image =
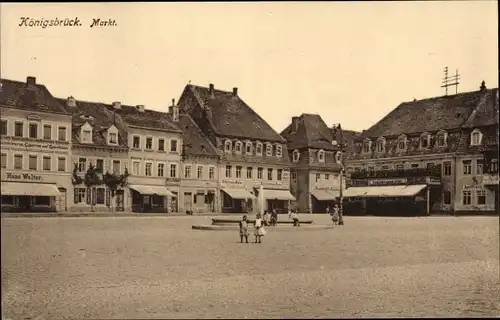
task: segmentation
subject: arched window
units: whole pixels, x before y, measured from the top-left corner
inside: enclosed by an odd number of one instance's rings
[[[422,149],[426,149],[429,148],[430,144],[430,140],[431,136],[429,133],[425,132],[421,134],[420,141],[420,146]]]
[[[369,153],[371,149],[371,140],[369,139],[365,139],[363,142],[363,153]]]
[[[262,143],[258,142],[256,144],[256,154],[258,155],[262,155],[262,147],[263,147]]]
[[[282,146],[280,145],[276,145],[276,157],[277,157],[281,158],[282,156]]]
[[[252,154],[253,150],[252,152],[252,143],[249,141],[247,141],[246,144],[246,154]]]
[[[266,143],[266,156],[272,156],[272,145],[270,143]]]
[[[226,140],[225,143],[225,151],[231,151],[232,149],[232,144],[231,140]]]
[[[482,134],[480,130],[478,129],[474,129],[471,134],[471,145],[480,145],[482,141]]]
[[[318,153],[318,161],[321,162],[325,162],[325,154],[324,150],[319,150]]]
[[[406,150],[407,144],[407,140],[405,135],[402,135],[398,137],[398,149],[399,151],[403,151]]]
[[[239,141],[238,140],[235,144],[235,152],[240,153],[242,152],[242,143]]]
[[[300,152],[298,150],[294,150],[292,154],[293,163],[294,162],[298,162],[300,158]]]
[[[342,153],[341,151],[337,151],[335,155],[335,159],[336,163],[340,164],[342,159]]]
[[[436,145],[439,147],[445,146],[447,143],[447,132],[442,130],[437,133]]]
[[[386,142],[384,137],[380,137],[377,141],[377,144],[376,148],[377,152],[379,152],[380,153],[385,151],[385,142]]]

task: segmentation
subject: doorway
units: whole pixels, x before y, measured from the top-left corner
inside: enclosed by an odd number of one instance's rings
[[[61,195],[57,197],[56,198],[56,211],[58,212],[67,211],[66,201],[67,197],[67,193],[65,188],[58,188],[59,191]]]
[[[124,211],[124,190],[116,190],[116,203],[115,210],[118,211]]]

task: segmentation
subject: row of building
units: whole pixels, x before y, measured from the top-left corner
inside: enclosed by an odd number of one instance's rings
[[[164,113],[147,109],[144,105],[92,102],[72,97],[62,99],[53,96],[45,86],[37,83],[35,77],[28,77],[26,82],[1,79],[0,93],[1,177],[2,211],[91,211],[178,212],[256,212],[262,205],[268,210],[286,211],[291,207],[310,212],[323,212],[343,195],[345,212],[349,214],[402,211],[412,213],[428,213],[440,211],[498,211],[498,164],[498,89],[488,90],[483,84],[479,91],[403,103],[367,131],[356,132],[328,126],[318,114],[304,114],[292,118],[290,124],[279,134],[239,97],[237,87],[230,91],[217,90],[212,83],[207,87],[187,84],[176,104],[174,99]],[[91,165],[102,177],[107,176],[123,183],[116,188],[104,180],[98,185],[86,183],[86,173]],[[265,204],[257,203],[262,198]]]

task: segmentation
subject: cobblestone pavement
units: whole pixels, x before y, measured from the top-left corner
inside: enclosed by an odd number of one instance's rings
[[[270,228],[262,244],[240,244],[237,232],[198,231],[190,229],[192,224],[209,224],[210,217],[155,217],[139,218],[2,218],[2,307],[4,318],[18,319],[105,318],[266,318],[303,317],[500,316],[499,251],[499,220],[492,217],[443,217],[407,218],[346,217],[346,225],[331,230],[313,230],[305,232],[274,232]],[[317,223],[328,223],[328,216],[314,216]]]

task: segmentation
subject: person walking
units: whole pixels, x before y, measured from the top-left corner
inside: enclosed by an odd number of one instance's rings
[[[248,235],[249,237],[248,224],[247,217],[245,214],[242,219],[239,223],[240,231],[239,229],[240,236],[240,240],[242,244],[245,237],[246,243],[248,243]]]
[[[339,207],[335,204],[333,208],[333,212],[331,213],[331,217],[333,224],[333,225],[337,225],[339,221]]]
[[[263,226],[263,221],[260,213],[258,213],[255,220],[254,224],[255,232],[254,231],[255,239],[255,243],[261,243],[261,239],[263,235],[264,236],[266,232]]]
[[[263,220],[263,225],[265,226],[269,226],[270,216],[267,210],[264,211]]]
[[[277,224],[278,218],[278,214],[276,210],[277,209],[273,209],[271,216],[271,224],[272,226],[276,226]]]
[[[326,213],[329,214],[330,214],[330,208],[327,204],[326,209]]]

